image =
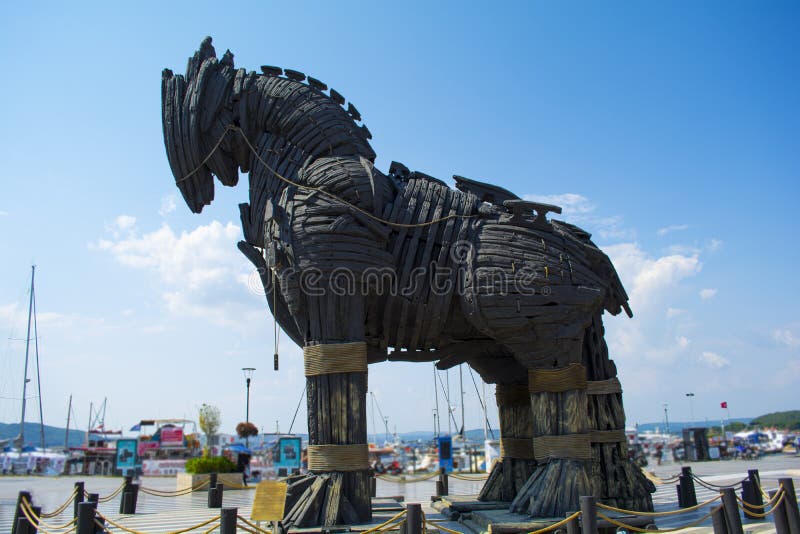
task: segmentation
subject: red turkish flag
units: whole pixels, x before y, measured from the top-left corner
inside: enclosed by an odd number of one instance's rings
[[[720,403],[720,407],[724,409],[726,409],[728,406],[726,401],[724,401]]]

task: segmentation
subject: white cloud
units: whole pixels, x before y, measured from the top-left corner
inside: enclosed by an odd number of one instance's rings
[[[159,212],[159,214],[163,217],[175,211],[177,207],[176,199],[177,201],[177,196],[172,194],[162,197]]]
[[[677,225],[671,225],[661,228],[657,230],[657,235],[664,236],[670,233],[678,231],[683,231],[688,229],[691,227],[687,224],[681,224]]]
[[[653,305],[655,298],[669,288],[674,286],[684,279],[700,272],[702,265],[697,256],[689,256],[677,254],[668,255],[656,258],[650,257],[637,243],[622,243],[604,247],[605,251],[611,259],[629,293],[631,304],[634,309]]]
[[[676,339],[677,344],[679,348],[683,349],[687,348],[690,343],[690,341],[687,337],[683,336],[678,336]]]
[[[714,288],[706,288],[699,291],[699,296],[704,300],[708,300],[712,298],[717,294],[718,290]]]
[[[728,366],[731,364],[730,360],[714,352],[708,351],[703,351],[699,358],[702,363],[711,368],[718,369]]]
[[[775,341],[780,344],[790,348],[800,347],[800,338],[791,330],[787,328],[782,329],[778,329],[774,330],[772,336]]]
[[[722,247],[724,243],[721,239],[711,238],[708,242],[706,246],[707,250],[712,252],[718,250]]]
[[[550,214],[555,217],[580,226],[604,239],[613,240],[634,239],[636,234],[632,229],[624,227],[622,216],[599,216],[595,214],[595,206],[585,197],[579,194],[571,193],[548,195],[524,195],[524,199],[527,200],[560,206],[563,210],[561,215]]]
[[[116,228],[120,230],[126,230],[130,229],[134,227],[136,223],[136,217],[131,216],[127,215],[121,215],[115,218],[114,224]]]
[[[676,317],[685,313],[685,310],[683,309],[678,308],[668,307],[666,313],[667,318],[670,319]]]
[[[178,234],[166,223],[156,230],[141,234],[134,230],[126,236],[113,239],[102,239],[90,245],[90,248],[108,253],[120,264],[132,268],[147,271],[157,275],[161,284],[161,297],[166,309],[173,315],[192,318],[202,318],[216,325],[241,326],[256,314],[263,321],[265,313],[265,304],[262,299],[255,298],[248,284],[253,267],[235,246],[241,235],[240,227],[231,223],[212,222]]]
[[[594,211],[595,206],[591,204],[587,198],[581,195],[573,193],[563,193],[565,194],[543,195],[524,195],[525,200],[560,206],[563,210],[561,216],[566,218],[581,214],[586,214]]]

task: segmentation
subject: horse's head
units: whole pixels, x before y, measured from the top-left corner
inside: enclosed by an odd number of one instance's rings
[[[162,117],[164,140],[170,165],[177,184],[187,204],[193,212],[198,213],[214,199],[214,175],[225,185],[232,186],[237,184],[239,166],[246,167],[246,161],[242,161],[241,141],[234,131],[226,131],[227,126],[235,123],[230,98],[235,73],[232,54],[228,51],[218,60],[209,36],[201,44],[199,50],[189,59],[185,76],[173,74],[171,70],[165,69],[162,74]],[[224,134],[224,139],[215,151],[215,146]]]

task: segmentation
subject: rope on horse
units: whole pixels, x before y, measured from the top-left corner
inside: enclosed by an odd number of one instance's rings
[[[367,372],[367,353],[366,342],[352,342],[350,343],[307,345],[303,350],[304,354],[305,376],[313,376],[340,373]]]
[[[368,449],[368,444],[355,444],[341,445],[328,444],[324,445],[308,445],[308,471],[317,472],[332,471],[343,472],[369,470]]]
[[[319,187],[304,185],[283,176],[268,164],[261,156],[241,128],[232,124],[227,126],[225,130],[209,153],[197,167],[175,182],[179,184],[189,178],[202,168],[219,148],[222,142],[229,131],[234,131],[240,133],[247,146],[254,156],[265,168],[282,181],[297,188],[322,194],[378,222],[389,226],[401,228],[413,228],[431,226],[448,220],[461,218],[466,219],[476,218],[478,214],[467,215],[457,214],[452,214],[426,222],[405,224],[386,220]]]
[[[533,440],[530,438],[505,438],[501,437],[500,442],[500,456],[503,458],[528,459],[534,459],[534,453]]]
[[[574,390],[585,390],[587,387],[586,370],[583,365],[577,363],[573,363],[563,368],[557,369],[528,369],[528,387],[530,393],[559,393]]]

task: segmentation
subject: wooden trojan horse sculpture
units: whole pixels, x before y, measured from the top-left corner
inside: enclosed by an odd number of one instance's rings
[[[280,326],[304,351],[307,386],[310,476],[295,479],[290,486],[284,525],[302,526],[365,522],[371,518],[365,403],[368,364],[387,360],[434,361],[443,369],[467,362],[488,382],[497,384],[503,453],[481,493],[482,500],[506,500],[513,511],[555,518],[578,508],[581,495],[596,495],[603,502],[630,509],[650,510],[653,487],[627,459],[621,389],[603,337],[602,311],[630,313],[625,292],[609,259],[590,241],[590,235],[573,225],[545,218],[547,212],[560,213],[560,208],[523,201],[505,189],[455,176],[456,191],[439,180],[393,162],[388,175],[375,168],[369,133],[354,106],[320,81],[296,71],[264,66],[259,73],[236,69],[230,51],[218,59],[208,37],[189,61],[185,77],[165,69],[162,81],[163,125],[168,159],[179,188],[191,211],[199,212],[214,199],[213,175],[228,187],[237,184],[240,171],[249,174],[249,203],[239,205],[244,236],[238,247],[260,270],[269,305]]]

